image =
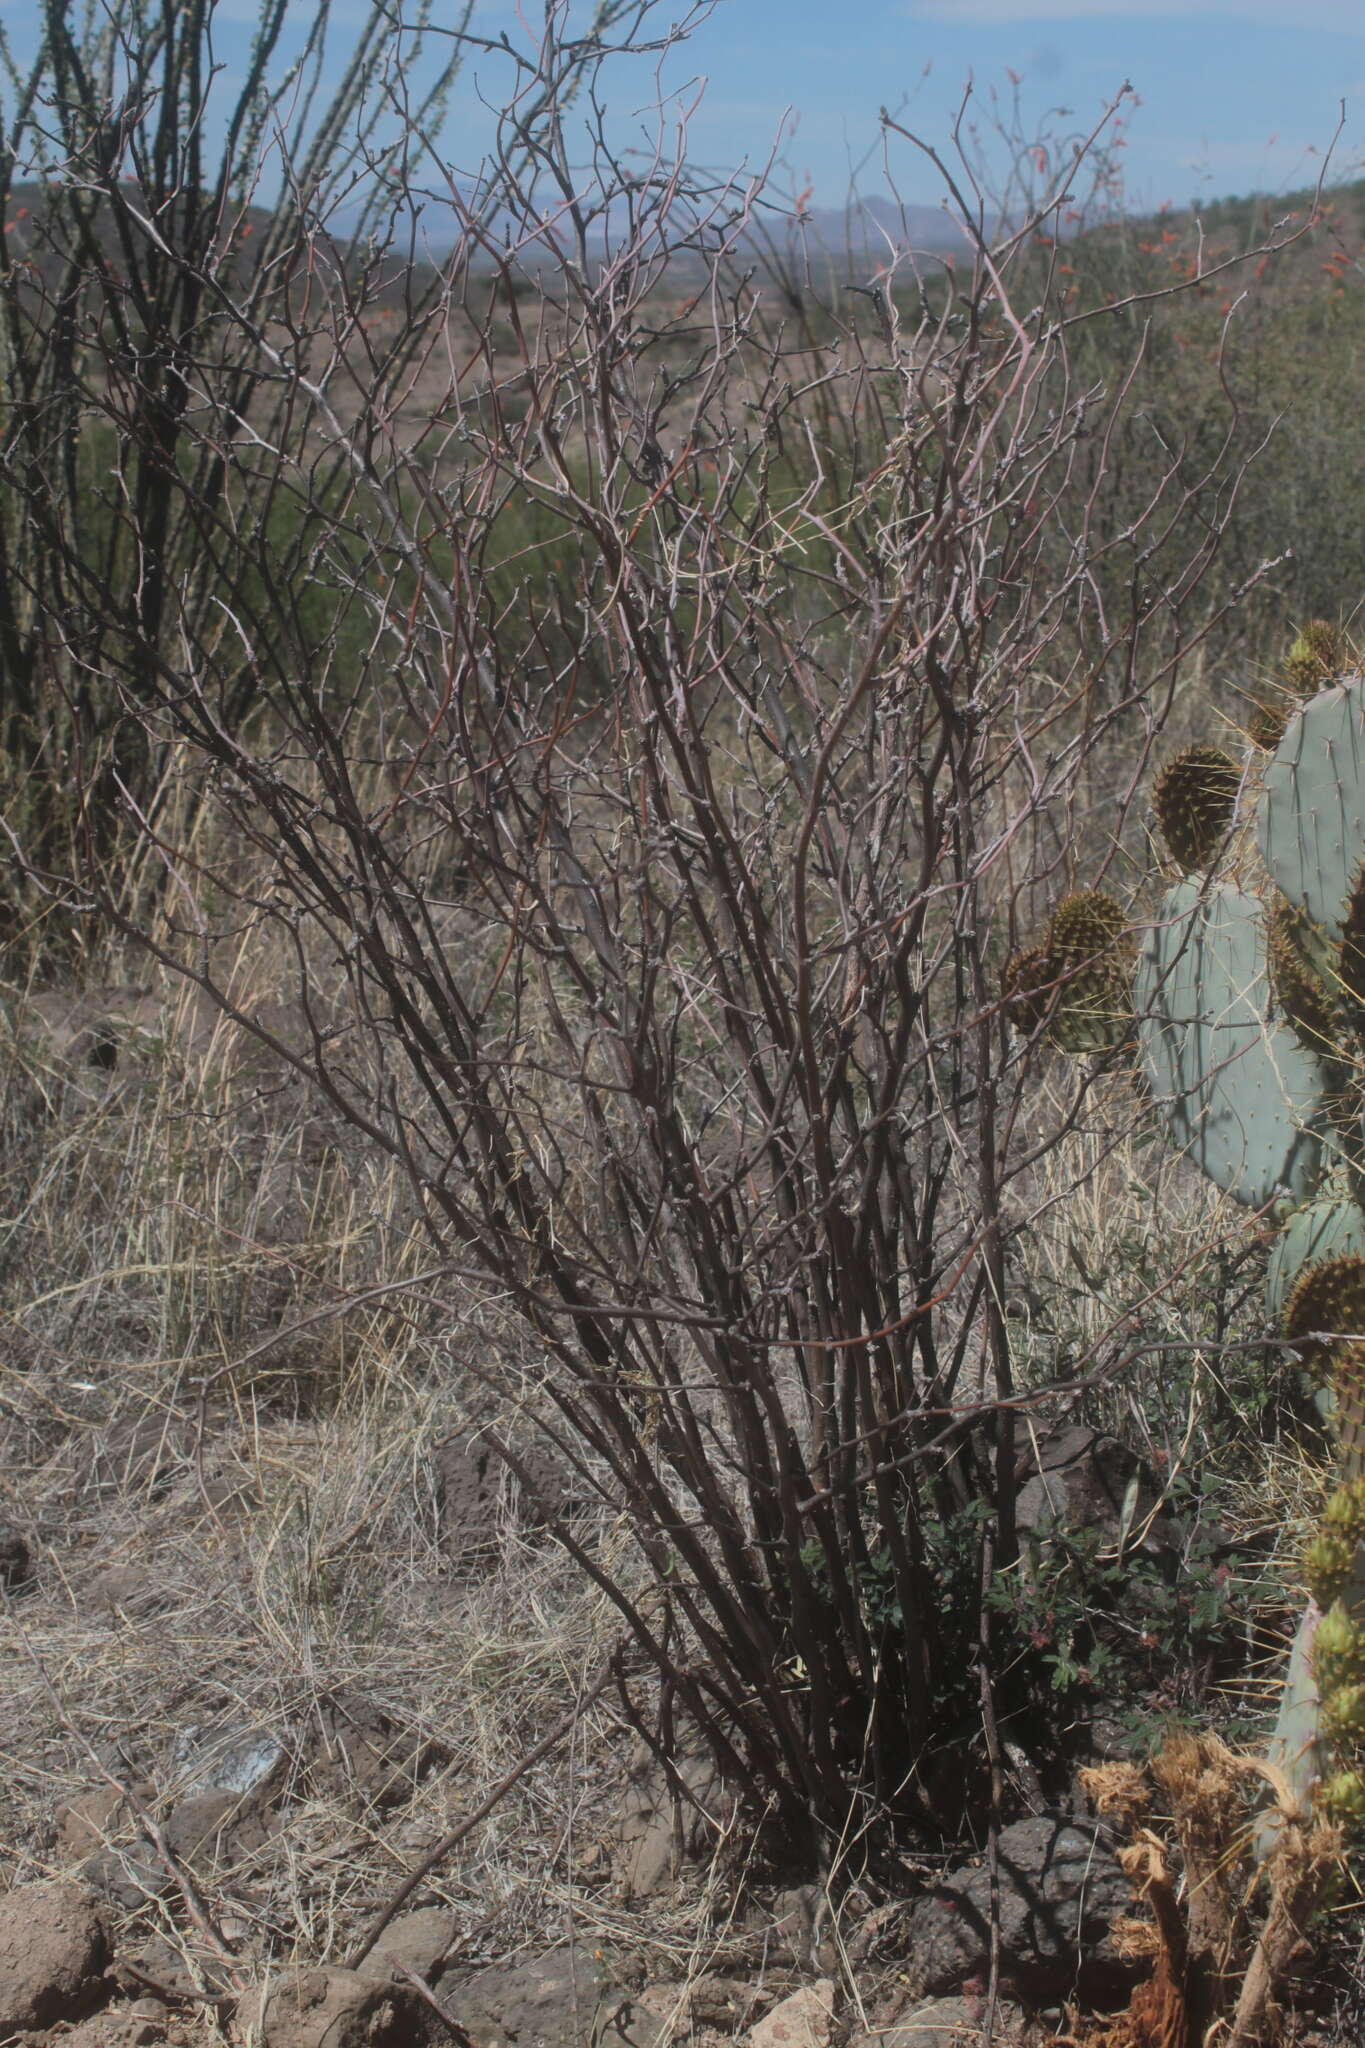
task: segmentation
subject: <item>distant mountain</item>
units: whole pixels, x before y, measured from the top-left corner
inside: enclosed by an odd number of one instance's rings
[[[802,219],[804,232],[832,253],[845,250],[860,257],[884,257],[891,247],[898,251],[946,252],[963,248],[966,238],[958,221],[945,207],[898,203],[887,198],[874,196],[859,199],[844,209],[811,209]],[[788,224],[788,233],[795,236],[799,224],[793,220]]]

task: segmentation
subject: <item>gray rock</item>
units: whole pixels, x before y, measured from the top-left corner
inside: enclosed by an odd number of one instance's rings
[[[982,2040],[985,2000],[981,1997],[954,1997],[927,2002],[897,2015],[894,2025],[855,2036],[849,2048],[976,2048]],[[1023,2016],[1017,2007],[998,2002],[993,2031],[993,2048],[1007,2048],[1022,2037]]]
[[[448,1908],[424,1907],[398,1916],[382,1933],[364,1964],[368,1974],[391,1975],[398,1981],[406,1981],[405,1971],[411,1971],[428,1983],[435,1980],[453,1937],[453,1916]]]
[[[203,1876],[218,1862],[235,1861],[261,1847],[268,1837],[264,1819],[254,1802],[227,1791],[207,1791],[178,1802],[162,1825],[167,1846],[179,1864]]]
[[[654,2017],[641,2007],[637,2017],[620,2009],[633,2003],[612,1980],[609,1965],[599,1952],[586,1947],[556,1950],[523,1963],[482,1970],[455,1989],[447,1987],[441,1996],[455,2017],[483,2048],[579,2048],[597,2038],[609,2023],[616,2026],[618,2039],[632,2048],[653,2048],[659,2033],[647,2030]]]
[[[283,1771],[288,1756],[284,1744],[269,1731],[256,1729],[231,1729],[210,1734],[195,1725],[180,1731],[173,1753],[174,1767],[188,1790],[242,1795],[257,1792],[276,1771]]]
[[[255,2029],[263,2048],[413,2048],[432,2039],[431,2015],[417,1994],[387,1980],[334,1967],[290,1968],[272,1978],[254,1997],[245,2000],[238,2017]]]
[[[1173,1551],[1170,1527],[1156,1511],[1159,1497],[1143,1461],[1117,1439],[1078,1424],[1043,1437],[1037,1446],[1037,1469],[1019,1489],[1016,1505],[1017,1530],[1023,1550],[1043,1551],[1055,1536],[1067,1537],[1083,1532],[1104,1551],[1117,1551],[1121,1537],[1152,1557]]]
[[[174,1881],[148,1842],[143,1838],[133,1848],[108,1850],[87,1858],[79,1867],[79,1875],[92,1890],[130,1913],[139,1911],[150,1901],[171,1891]]]
[[[677,1797],[667,1774],[643,1744],[638,1745],[628,1764],[616,1835],[614,1864],[628,1899],[648,1898],[672,1881],[684,1863],[708,1859],[734,1810],[734,1797],[723,1784],[711,1755],[686,1737],[673,1766],[690,1796]]]
[[[1002,1976],[1031,2002],[1045,2002],[1083,1988],[1088,1992],[1120,1987],[1129,1977],[1109,1938],[1115,1920],[1132,1912],[1133,1894],[1102,1829],[1089,1819],[1038,1816],[1003,1829],[999,1841],[999,1911]],[[989,1870],[983,1865],[951,1874],[913,1908],[906,1929],[906,1977],[917,1994],[953,1992],[990,1969],[992,1901]]]

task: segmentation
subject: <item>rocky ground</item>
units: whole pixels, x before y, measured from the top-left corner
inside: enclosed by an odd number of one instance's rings
[[[1080,1777],[1011,1760],[1011,1812],[993,1873],[977,1847],[909,1860],[898,1886],[838,1895],[754,1860],[725,1792],[689,1761],[702,1810],[682,1818],[595,1676],[616,1634],[615,1612],[545,1536],[545,1500],[603,1549],[628,1543],[611,1509],[549,1460],[537,1467],[537,1505],[526,1502],[480,1447],[494,1349],[503,1375],[499,1424],[525,1426],[537,1384],[485,1304],[408,1289],[366,1305],[368,1280],[419,1273],[424,1256],[391,1185],[276,1070],[235,1054],[177,991],[126,984],[77,1001],[42,998],[10,1016],[1,1207],[0,1778],[0,2042],[104,2048],[228,2041],[246,2048],[338,2048],[448,2040],[479,2048],[718,2048],[948,2048],[979,2042],[989,2006],[992,1918],[999,1923],[996,2041],[1033,2044],[1075,2035],[1080,2011],[1118,2010],[1152,1963],[1120,1836],[1090,1811]],[[1020,1521],[1045,1545],[1052,1522],[1142,1523],[1148,1544],[1175,1544],[1131,1449],[1075,1427],[1040,1442]],[[1300,2041],[1351,2042],[1359,1940],[1342,1909],[1332,1965],[1290,2032]]]

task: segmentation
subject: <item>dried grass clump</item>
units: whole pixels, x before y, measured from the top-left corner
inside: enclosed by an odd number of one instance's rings
[[[1258,1872],[1252,1849],[1250,1792],[1272,1776],[1259,1759],[1238,1756],[1212,1733],[1170,1732],[1151,1766],[1152,1785],[1165,1803],[1179,1866],[1172,1869],[1172,1846],[1144,1822],[1153,1798],[1131,1765],[1107,1766],[1084,1774],[1085,1787],[1099,1809],[1127,1826],[1133,1839],[1119,1858],[1153,1916],[1149,1927],[1125,1923],[1125,1953],[1153,1956],[1152,1973],[1136,1988],[1125,2013],[1077,2030],[1074,2048],[1200,2048],[1216,2040],[1224,2048],[1254,2048],[1274,2035],[1277,1993],[1312,1950],[1315,1922],[1341,1865],[1345,1843],[1339,1829],[1304,1821],[1283,1805],[1275,1850]],[[1258,1923],[1252,1901],[1263,1899]]]

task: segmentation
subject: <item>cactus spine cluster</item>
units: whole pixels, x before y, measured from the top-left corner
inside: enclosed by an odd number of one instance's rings
[[[1266,1281],[1269,1312],[1321,1388],[1320,1402],[1338,1434],[1338,1479],[1303,1556],[1310,1598],[1292,1650],[1271,1758],[1300,1799],[1345,1825],[1365,1828],[1365,1160],[1365,672],[1346,672],[1336,630],[1314,620],[1290,648],[1277,701],[1255,707],[1248,737],[1271,756],[1240,766],[1219,748],[1192,746],[1165,766],[1154,784],[1153,809],[1171,860],[1183,871],[1144,926],[1130,982],[1119,969],[1131,958],[1115,904],[1095,913],[1096,891],[1067,901],[1092,904],[1091,924],[1061,905],[1042,941],[1010,962],[1005,995],[1016,1023],[1074,1051],[1104,1052],[1135,1037],[1146,1079],[1173,1143],[1230,1195],[1282,1224]],[[1098,974],[1105,978],[1106,1030],[1093,1028]],[[1254,793],[1254,841],[1238,814],[1243,791]],[[1131,987],[1133,1012],[1121,1025],[1112,1010],[1124,986]],[[1088,947],[1083,960],[1066,950],[1073,919]]]

